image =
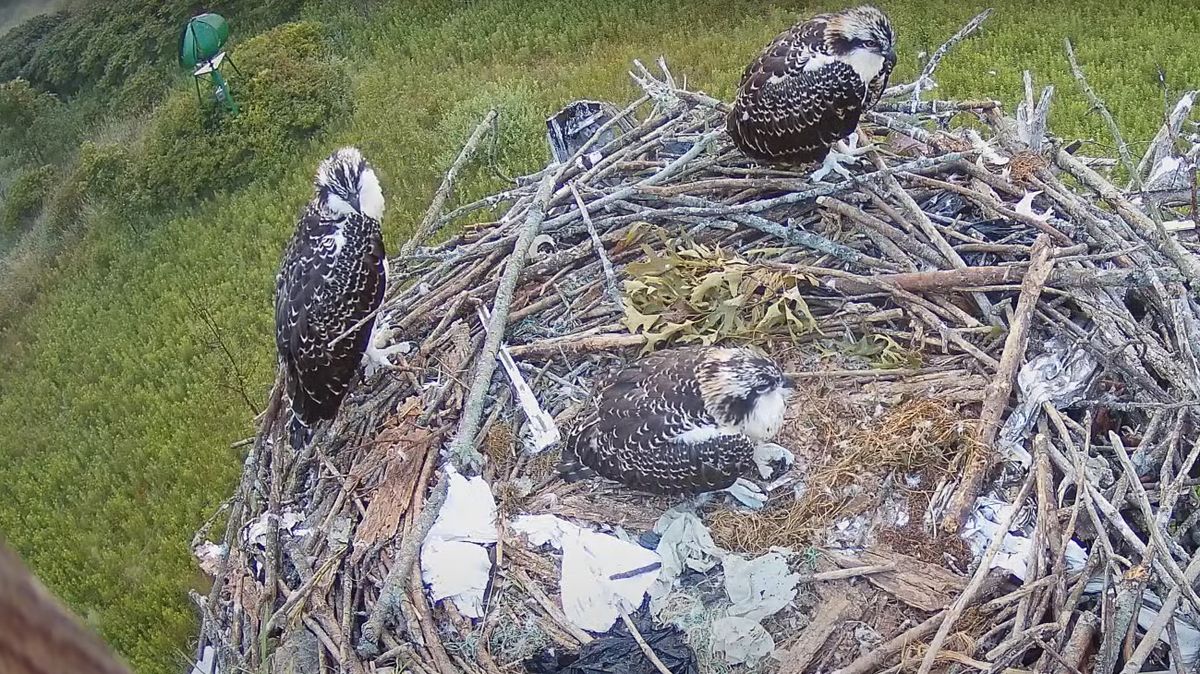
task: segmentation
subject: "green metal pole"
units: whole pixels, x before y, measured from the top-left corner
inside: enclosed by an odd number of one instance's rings
[[[220,73],[219,70],[214,69],[211,73],[216,90],[218,99],[224,104],[231,114],[237,115],[239,111],[238,106],[234,98],[227,82]]]

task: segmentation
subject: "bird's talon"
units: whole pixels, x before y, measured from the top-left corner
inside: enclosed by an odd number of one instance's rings
[[[842,164],[854,164],[858,162],[859,158],[853,154],[839,151],[835,149],[831,149],[820,167],[811,173],[810,179],[814,182],[822,182],[827,175],[831,172],[835,172],[847,179],[851,178],[853,174]]]

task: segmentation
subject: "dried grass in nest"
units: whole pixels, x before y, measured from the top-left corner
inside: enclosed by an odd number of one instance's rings
[[[515,514],[521,512],[529,502],[529,496],[521,486],[512,482],[496,480],[492,484],[492,489],[497,505],[497,517],[502,521],[509,519]]]
[[[482,452],[487,458],[487,464],[491,466],[496,475],[509,475],[516,459],[515,450],[516,446],[515,435],[511,426],[503,421],[497,421],[488,430],[482,442]]]
[[[543,481],[556,473],[560,457],[559,451],[545,451],[529,459],[522,471],[524,475],[532,479],[535,483]]]
[[[984,664],[970,655],[978,649],[981,638],[995,625],[983,613],[972,607],[964,612],[956,624],[956,629],[945,640],[930,673],[951,672],[976,669],[976,664]],[[928,644],[921,642],[915,642],[908,645],[902,652],[904,665],[900,671],[916,671],[928,648]]]
[[[864,469],[877,473],[895,470],[920,473],[935,480],[947,474],[959,456],[970,444],[971,431],[974,421],[966,419],[952,403],[935,398],[913,398],[904,401],[877,419],[851,433],[845,442],[848,452],[840,457],[835,464],[839,472],[861,473]]]
[[[553,641],[539,625],[526,607],[522,606],[521,598],[517,592],[505,591],[499,595],[494,609],[495,615],[491,618],[494,622],[486,644],[488,651],[499,667],[506,668],[513,667],[553,645]]]
[[[1027,183],[1040,170],[1048,168],[1049,162],[1039,154],[1031,152],[1021,152],[1014,155],[1010,163],[1010,175],[1013,180],[1019,183]]]
[[[774,546],[797,548],[810,543],[816,533],[837,520],[857,515],[879,505],[870,495],[877,491],[866,487],[890,473],[920,473],[925,492],[952,470],[969,441],[971,425],[953,404],[934,398],[918,398],[906,400],[881,416],[864,424],[857,423],[859,409],[834,398],[815,396],[811,407],[803,409],[819,436],[830,441],[826,446],[831,449],[828,461],[811,469],[804,479],[809,486],[799,499],[784,495],[780,504],[769,503],[763,511],[749,515],[726,510],[715,511],[707,521],[716,542],[729,549],[753,553],[763,552]],[[908,521],[920,520],[922,512],[910,512]]]
[[[953,567],[960,570],[968,568],[973,555],[968,544],[956,535],[945,533],[938,527],[932,536],[923,525],[923,515],[929,504],[931,493],[918,490],[909,490],[909,522],[902,527],[884,528],[878,532],[878,539],[898,551],[922,561],[934,564],[943,565],[950,561]]]

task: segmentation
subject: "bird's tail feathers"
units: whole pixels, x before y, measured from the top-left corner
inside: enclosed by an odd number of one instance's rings
[[[311,439],[313,434],[312,429],[305,424],[294,412],[289,425],[289,439],[292,449],[297,452],[303,449]]]
[[[571,483],[594,477],[597,473],[582,463],[574,449],[573,443],[569,442],[564,444],[557,470],[560,478],[566,482]]]

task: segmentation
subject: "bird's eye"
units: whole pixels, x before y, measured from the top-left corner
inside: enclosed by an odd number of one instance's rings
[[[872,49],[878,47],[878,43],[874,40],[867,40],[862,44],[867,48]]]

